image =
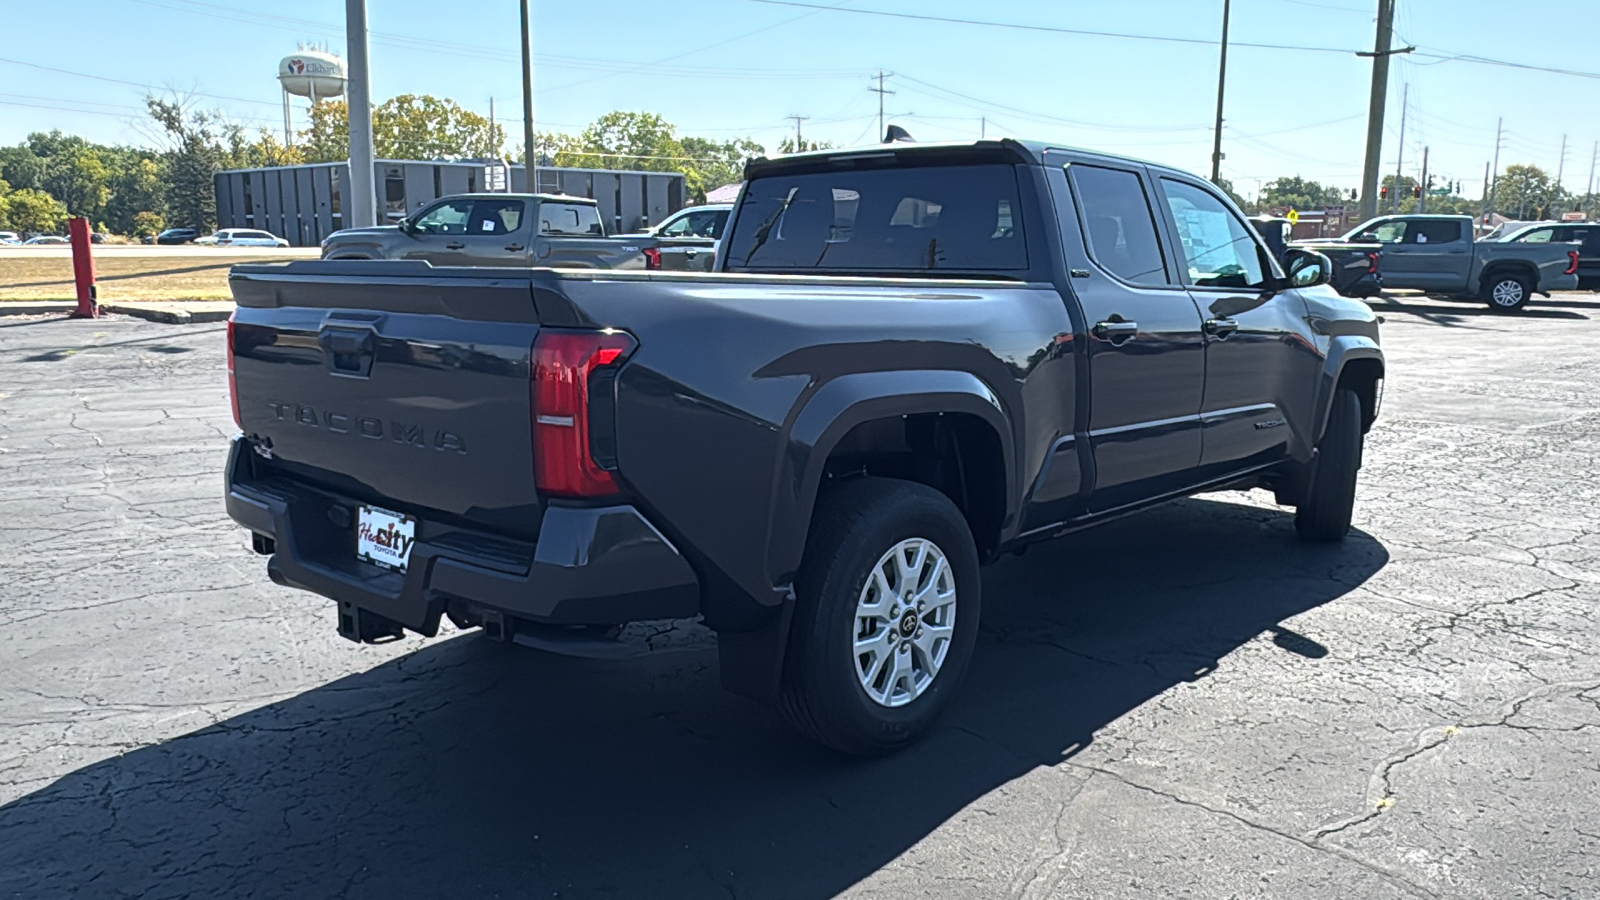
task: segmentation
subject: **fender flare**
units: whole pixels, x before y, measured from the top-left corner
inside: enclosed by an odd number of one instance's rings
[[[1347,366],[1353,361],[1369,359],[1376,360],[1380,368],[1380,378],[1385,369],[1383,352],[1377,342],[1371,338],[1363,335],[1340,335],[1332,338],[1325,360],[1317,392],[1315,444],[1319,444],[1326,429],[1331,411],[1334,393]]]
[[[1012,425],[1001,398],[977,375],[957,370],[901,370],[849,374],[829,381],[814,392],[791,416],[777,464],[770,507],[773,512],[767,544],[767,573],[775,585],[791,580],[801,564],[813,510],[829,455],[850,430],[863,422],[898,416],[933,413],[966,414],[979,418],[993,429],[999,441],[1006,470],[1004,481],[1006,488],[1004,523],[1015,520],[1016,470]]]

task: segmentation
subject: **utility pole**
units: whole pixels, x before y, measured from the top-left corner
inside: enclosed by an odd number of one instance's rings
[[[1373,65],[1364,166],[1359,212],[1362,221],[1369,220],[1377,214],[1383,128],[1393,27],[1394,0],[1378,0],[1377,28],[1374,49],[1371,54]]]
[[[348,77],[347,88],[350,196],[344,205],[342,227],[371,227],[377,223],[369,64],[368,59],[368,36],[365,0],[346,0]]]
[[[885,89],[884,84],[886,74],[880,69],[876,77],[878,82],[877,87],[868,90],[878,94],[879,111],[878,115],[880,142],[886,136],[884,109],[885,96],[897,93]]]
[[[792,115],[785,117],[794,121],[796,130],[795,147],[795,152],[805,152],[806,148],[803,140],[802,129],[802,122],[810,118],[807,116]]]
[[[1428,171],[1429,147],[1425,145],[1423,153],[1422,173],[1420,186],[1421,190],[1418,200],[1418,214],[1425,214],[1427,201],[1431,187]]]
[[[531,33],[530,0],[520,0],[521,22],[522,108],[525,170],[525,191],[532,192],[537,191],[536,167],[539,160],[535,144],[535,124],[534,120]]]
[[[1399,192],[1401,188],[1401,183],[1403,168],[1403,155],[1408,102],[1409,84],[1404,85],[1403,93],[1402,114],[1399,133],[1399,141],[1397,153],[1397,169],[1392,191],[1393,199],[1393,212],[1398,213],[1399,209]]]
[[[1219,62],[1219,69],[1212,169],[1211,181],[1219,186],[1222,180],[1220,171],[1223,154],[1221,149],[1223,120],[1230,9],[1230,0],[1223,0],[1223,20]]]
[[[1490,175],[1490,163],[1486,160],[1485,167],[1485,173],[1480,203],[1480,222],[1486,225],[1488,217],[1487,207],[1489,195]]]
[[[1600,141],[1596,141],[1591,159],[1591,167],[1584,202],[1584,210],[1587,216],[1592,218],[1594,183],[1597,160],[1600,160]]]
[[[1484,218],[1484,224],[1489,225],[1495,212],[1496,191],[1498,180],[1498,160],[1502,143],[1503,117],[1497,120],[1496,143],[1492,168],[1492,173],[1489,184],[1488,202]]]
[[[1558,202],[1561,196],[1562,190],[1562,183],[1566,158],[1566,149],[1567,135],[1564,134],[1562,138],[1560,155],[1554,193],[1553,202]]]

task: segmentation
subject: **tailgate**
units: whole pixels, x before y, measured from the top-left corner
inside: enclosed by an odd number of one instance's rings
[[[314,483],[375,505],[431,518],[472,523],[527,537],[536,527],[540,502],[534,487],[530,410],[530,349],[539,328],[529,277],[500,271],[435,269],[422,263],[382,262],[318,262],[235,267],[230,280],[238,306],[234,319],[234,362],[241,429],[257,449],[259,472]]]

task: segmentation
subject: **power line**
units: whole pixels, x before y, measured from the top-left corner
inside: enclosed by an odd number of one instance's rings
[[[1092,30],[983,20],[837,6],[827,6],[795,0],[746,0],[755,3],[904,19],[1038,32],[1133,40],[1152,41],[1217,47],[1219,40]],[[1352,54],[1357,51],[1340,48],[1257,43],[1230,41],[1230,46],[1293,51]]]

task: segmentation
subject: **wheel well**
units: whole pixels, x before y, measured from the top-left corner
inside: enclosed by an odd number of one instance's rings
[[[1337,389],[1349,389],[1354,391],[1361,403],[1363,432],[1369,431],[1376,418],[1378,403],[1378,383],[1383,377],[1383,364],[1377,359],[1357,359],[1347,363],[1341,372]]]
[[[1526,278],[1530,283],[1530,288],[1538,286],[1535,270],[1526,264],[1516,263],[1500,263],[1492,265],[1486,269],[1480,278],[1480,283],[1486,286],[1495,278],[1504,275],[1517,275]]]
[[[993,428],[979,417],[970,414],[928,413],[871,420],[857,424],[832,449],[824,467],[824,482],[861,475],[896,478],[927,484],[949,497],[965,516],[981,555],[988,559],[997,547],[1006,504],[1006,472],[1001,443]]]

